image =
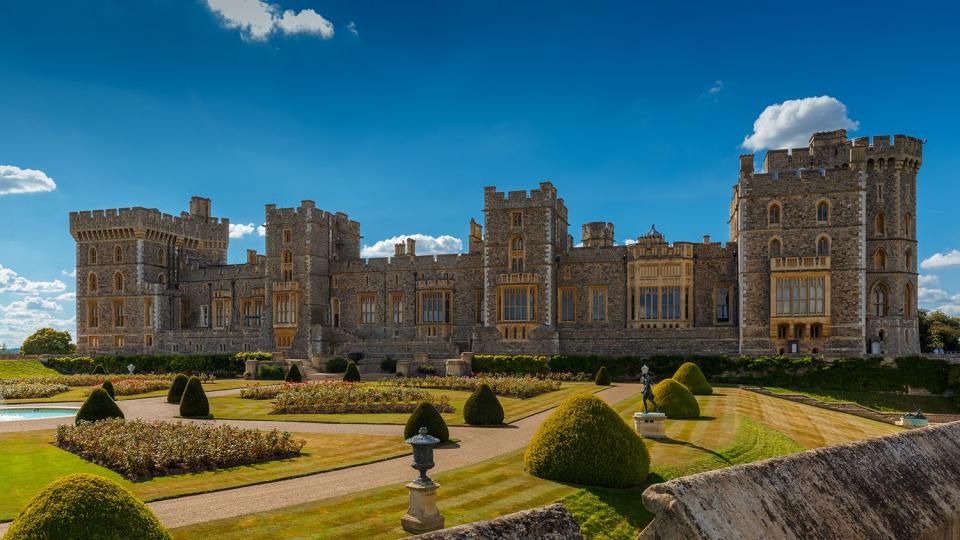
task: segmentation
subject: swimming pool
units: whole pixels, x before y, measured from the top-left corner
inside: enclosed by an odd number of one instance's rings
[[[52,407],[0,407],[0,422],[5,421],[13,421],[49,418],[70,417],[76,415],[78,408]]]

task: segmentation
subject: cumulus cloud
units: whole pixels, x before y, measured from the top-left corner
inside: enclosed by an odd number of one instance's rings
[[[358,35],[358,31],[355,22],[352,21],[347,24],[347,29],[354,35]]]
[[[253,223],[243,224],[238,224],[230,223],[229,226],[229,238],[241,238],[245,236],[249,235],[253,233],[255,229],[255,225]]]
[[[939,276],[933,275],[918,275],[918,281],[920,285],[931,285],[939,283]]]
[[[54,180],[47,176],[43,171],[30,169],[22,169],[16,166],[0,165],[0,196],[4,195],[53,191],[56,187]]]
[[[238,29],[245,38],[257,41],[263,41],[276,32],[287,34],[313,34],[325,40],[334,37],[334,25],[312,9],[306,9],[296,12],[290,9],[284,10],[278,5],[259,0],[207,0],[208,8],[220,17],[226,27]]]
[[[73,278],[76,277],[76,269],[70,270],[63,269],[65,270],[61,270],[61,274],[67,277]]]
[[[638,242],[634,239],[628,239],[630,238],[626,239],[623,242],[624,245],[630,245],[635,244]]]
[[[960,250],[955,249],[947,253],[937,253],[925,259],[921,263],[921,268],[926,270],[956,267],[960,267]]]
[[[436,237],[417,233],[419,234],[401,235],[379,241],[372,245],[364,245],[361,251],[361,256],[365,258],[392,257],[395,252],[394,244],[404,242],[409,238],[416,240],[416,252],[420,255],[443,254],[459,253],[464,245],[461,240],[449,235],[442,235]]]
[[[744,139],[742,146],[747,149],[757,151],[765,149],[792,148],[807,146],[811,135],[816,132],[835,130],[843,128],[856,130],[859,123],[849,118],[846,106],[835,98],[826,95],[786,101],[768,106],[754,122],[753,133]]]
[[[922,304],[930,304],[945,301],[950,298],[950,294],[945,290],[937,288],[918,287],[918,301]]]
[[[7,305],[0,305],[0,343],[4,343],[8,346],[15,346],[21,343],[28,336],[40,328],[49,327],[59,330],[65,330],[75,335],[76,316],[64,319],[59,317],[62,309],[51,308],[45,300],[40,299],[39,302],[26,302],[22,300],[15,301]]]
[[[0,292],[30,294],[55,293],[63,292],[66,288],[66,284],[58,279],[50,281],[35,281],[29,280],[21,276],[15,271],[0,264]]]
[[[7,313],[23,313],[37,311],[62,312],[64,307],[51,300],[35,296],[29,296],[22,299],[13,301],[9,304],[5,305],[0,305],[0,311]]]
[[[261,225],[257,227],[257,235],[261,237],[265,237],[266,235],[266,230],[265,225]]]
[[[76,292],[68,292],[59,295],[53,299],[59,301],[76,301]]]

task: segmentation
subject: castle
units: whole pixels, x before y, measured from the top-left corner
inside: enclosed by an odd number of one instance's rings
[[[363,259],[360,255],[360,225],[345,214],[320,210],[308,199],[295,208],[265,207],[266,255],[248,251],[244,264],[227,264],[228,219],[211,217],[211,200],[195,196],[180,217],[141,207],[70,213],[70,231],[76,242],[78,351],[83,354],[220,353],[262,350],[293,358],[329,358],[356,351],[370,358],[451,357],[459,353],[644,355],[661,353],[882,355],[897,356],[919,352],[917,314],[916,177],[922,161],[922,140],[902,135],[847,139],[845,130],[813,134],[807,148],[767,151],[761,172],[755,172],[754,155],[742,155],[729,211],[730,238],[727,243],[670,241],[655,228],[628,245],[615,244],[613,223],[598,222],[583,224],[580,245],[568,234],[567,207],[550,181],[529,192],[502,192],[485,187],[483,226],[471,220],[467,253],[418,256],[413,239],[397,245],[392,258]]]

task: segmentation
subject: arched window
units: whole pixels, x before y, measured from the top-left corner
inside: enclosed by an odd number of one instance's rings
[[[769,249],[769,256],[772,258],[778,258],[782,256],[782,246],[781,242],[778,238],[774,238],[770,240]]]
[[[908,237],[908,238],[913,236],[913,216],[909,212],[904,215],[904,225],[903,236]]]
[[[879,283],[874,286],[872,296],[871,294],[872,305],[872,309],[871,311],[874,316],[881,317],[887,315],[889,306],[889,298],[888,289],[881,283]]]
[[[882,248],[878,248],[875,252],[873,258],[873,264],[875,270],[886,270],[886,253]]]
[[[88,264],[97,264],[97,252],[96,248],[91,246],[88,251]]]
[[[912,285],[908,283],[904,290],[904,299],[903,303],[904,309],[904,316],[908,317],[912,315],[913,301],[913,290]]]
[[[779,225],[781,222],[781,206],[777,203],[773,203],[768,209],[768,225]]]
[[[282,254],[282,263],[285,264],[291,264],[293,263],[293,259],[292,254],[290,250],[284,250]]]
[[[114,292],[122,292],[124,289],[124,280],[122,272],[116,272],[114,275],[113,286],[114,284]]]
[[[904,255],[904,266],[905,270],[909,272],[912,271],[913,255],[911,248],[906,248]]]
[[[166,253],[164,249],[165,248],[159,248],[157,252],[157,260],[159,265],[161,266],[165,266],[166,264]]]
[[[338,298],[332,298],[331,302],[332,322],[334,327],[340,327],[340,302]]]
[[[828,222],[829,218],[829,205],[827,201],[820,201],[817,206],[817,221],[820,223],[824,223]]]
[[[90,293],[96,292],[98,287],[98,282],[97,275],[92,272],[88,274],[87,283],[87,292]]]
[[[875,164],[874,160],[870,158],[867,162],[867,170],[868,172],[872,172],[874,170]]]
[[[812,323],[810,329],[810,337],[814,339],[819,339],[822,337],[823,325],[820,323]]]
[[[123,262],[123,251],[121,246],[117,245],[114,250],[114,257],[115,263],[119,263],[118,264]]]
[[[166,281],[165,275],[164,273],[160,273],[159,275],[158,273],[158,283],[161,285],[165,285]]]
[[[509,256],[510,260],[510,271],[513,273],[520,273],[524,271],[524,238],[520,235],[515,235],[511,238],[510,245],[510,252]]]
[[[822,236],[818,238],[816,247],[818,256],[825,256],[830,255],[830,239],[826,236]]]
[[[885,236],[885,218],[883,212],[878,212],[875,217],[874,224],[874,232],[876,236]]]

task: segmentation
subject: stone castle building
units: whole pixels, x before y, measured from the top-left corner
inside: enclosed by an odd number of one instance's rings
[[[177,217],[142,207],[70,213],[70,231],[76,242],[78,349],[82,354],[205,353],[265,350],[296,358],[328,358],[355,351],[374,357],[408,358],[419,352],[443,358],[467,351],[494,353],[641,355],[660,353],[903,355],[918,352],[916,210],[916,176],[922,161],[922,140],[904,136],[847,139],[845,130],[812,135],[808,148],[768,151],[761,172],[755,172],[754,155],[743,155],[730,206],[728,243],[669,241],[654,226],[634,243],[616,245],[613,223],[598,222],[583,224],[580,245],[568,233],[567,205],[550,182],[542,182],[537,189],[505,193],[485,187],[483,226],[471,220],[467,253],[417,256],[414,240],[396,245],[393,258],[362,259],[360,225],[345,214],[322,211],[309,199],[294,208],[265,207],[266,255],[248,251],[246,263],[227,265],[228,219],[211,217],[211,200],[194,196],[187,211]]]

